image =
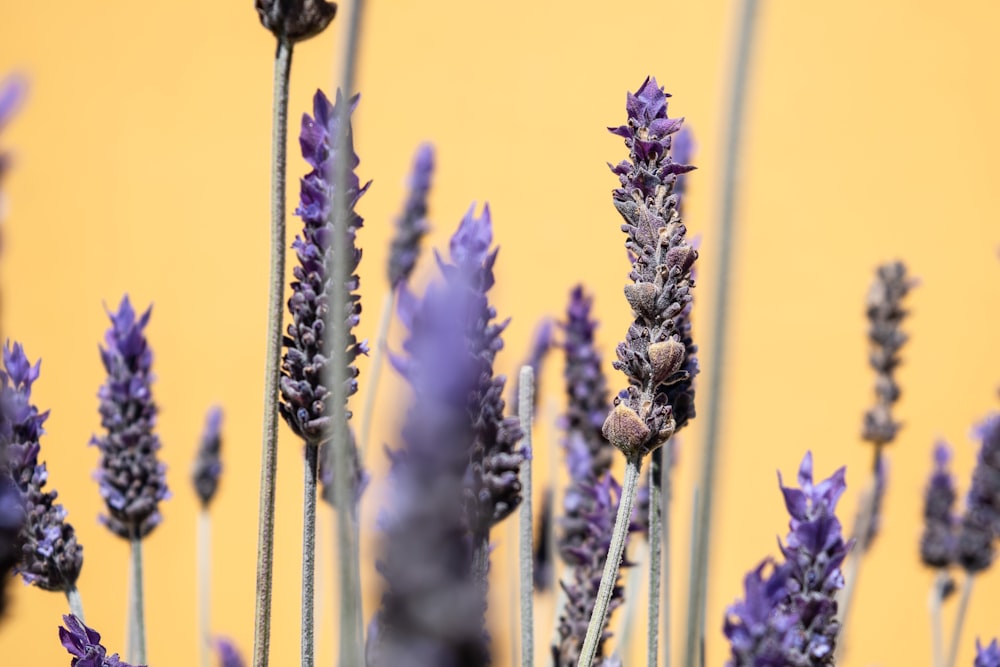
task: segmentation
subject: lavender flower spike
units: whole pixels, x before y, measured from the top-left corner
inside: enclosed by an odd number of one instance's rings
[[[617,352],[615,368],[625,373],[629,382],[604,425],[604,434],[630,458],[641,457],[661,446],[690,415],[678,411],[690,390],[669,387],[690,380],[692,373],[686,365],[691,359],[684,322],[693,284],[691,268],[698,255],[686,238],[686,229],[680,217],[673,188],[678,177],[694,168],[674,162],[670,155],[672,138],[684,121],[667,117],[667,95],[653,79],[647,79],[636,93],[627,96],[628,125],[610,129],[612,133],[624,138],[631,156],[612,169],[622,183],[613,196],[615,206],[625,221],[621,228],[627,235],[626,247],[633,259],[630,277],[633,282],[624,289],[635,318]],[[678,406],[671,405],[671,393]]]
[[[396,230],[391,244],[388,265],[388,279],[392,290],[407,281],[415,267],[419,254],[421,241],[430,228],[427,221],[428,200],[434,168],[434,150],[431,144],[421,144],[415,153],[409,182],[408,194],[402,213],[396,220]]]
[[[995,539],[1000,530],[1000,415],[993,415],[985,420],[976,430],[982,442],[966,502],[966,507],[958,534],[957,560],[968,573],[976,573],[986,569],[991,565],[995,556]]]
[[[935,447],[934,454],[935,469],[926,488],[924,504],[924,530],[920,543],[920,555],[924,564],[934,568],[946,568],[954,562],[956,555],[956,518],[953,512],[956,496],[955,481],[949,469],[951,454],[950,447],[942,441]]]
[[[118,653],[107,656],[107,651],[101,643],[101,637],[99,633],[85,625],[80,619],[73,615],[63,615],[64,627],[59,628],[60,641],[72,657],[69,667],[132,667],[119,658]]]
[[[765,561],[744,577],[744,597],[727,608],[723,630],[731,648],[731,658],[726,662],[727,667],[773,667],[802,664],[790,660],[797,642],[798,616],[789,609],[786,603],[791,587],[789,566],[781,566]]]
[[[997,639],[993,639],[988,646],[983,647],[977,638],[976,647],[976,657],[974,663],[974,667],[1000,667],[1000,645],[998,645]]]
[[[16,342],[3,348],[4,372],[0,372],[0,398],[4,412],[3,427],[0,431],[0,447],[6,446],[11,476],[21,493],[25,512],[25,522],[20,534],[21,558],[17,568],[26,583],[35,585],[44,590],[70,593],[74,588],[83,563],[82,548],[77,541],[73,527],[65,521],[66,512],[62,505],[56,504],[57,492],[44,490],[48,475],[45,464],[39,463],[40,439],[48,412],[41,413],[31,401],[31,387],[40,374],[40,360],[32,366],[20,344]]]
[[[151,316],[151,307],[137,317],[127,295],[122,300],[117,311],[109,314],[112,324],[105,336],[105,347],[101,347],[101,358],[108,376],[98,393],[102,423],[107,433],[90,441],[100,449],[100,467],[96,476],[109,513],[100,520],[115,534],[125,539],[144,538],[162,521],[158,504],[169,497],[165,474],[165,465],[156,457],[161,445],[155,432],[157,408],[152,399],[151,385],[153,380],[151,369],[153,357],[144,332]]]
[[[0,81],[0,131],[8,123],[24,98],[27,85],[23,79],[15,74]],[[0,152],[0,184],[2,184],[3,177],[9,162],[8,156]]]
[[[226,638],[221,637],[216,639],[215,643],[215,647],[219,657],[219,667],[245,667],[245,661],[234,643]]]
[[[3,453],[0,449],[0,616],[2,616],[5,605],[5,599],[4,590],[8,574],[15,566],[19,560],[18,537],[24,522],[24,511],[19,490],[7,474],[2,471],[3,465]]]
[[[332,333],[325,330],[326,314],[329,308],[333,257],[332,216],[335,209],[334,186],[328,177],[336,160],[335,142],[338,135],[339,105],[347,103],[352,112],[358,101],[357,96],[346,102],[339,93],[333,105],[320,90],[314,95],[314,116],[304,115],[300,140],[303,156],[313,169],[301,181],[300,204],[296,211],[303,221],[302,233],[291,243],[297,258],[288,306],[292,319],[283,342],[285,350],[282,366],[280,413],[291,429],[309,445],[320,446],[331,437],[329,401],[332,393],[321,383],[332,356]],[[349,157],[346,190],[348,216],[344,242],[348,243],[347,289],[349,293],[343,323],[347,330],[348,383],[345,394],[349,399],[357,390],[355,358],[368,352],[367,343],[358,341],[353,332],[360,320],[361,309],[357,269],[362,253],[356,245],[356,235],[364,221],[354,210],[371,183],[362,186],[354,170],[359,161],[353,149],[353,134],[349,127],[346,142]],[[355,448],[350,458],[355,464],[354,479],[357,487],[363,479]]]
[[[207,509],[216,493],[222,469],[221,456],[221,426],[223,415],[221,408],[213,406],[206,415],[205,424],[192,475],[193,484],[203,509]]]

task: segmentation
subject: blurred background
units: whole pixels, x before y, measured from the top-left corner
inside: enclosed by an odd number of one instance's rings
[[[996,83],[998,5],[991,2],[935,3],[919,0],[848,1],[833,3],[761,2],[740,178],[723,438],[707,615],[707,666],[718,667],[729,657],[720,629],[725,608],[741,591],[742,574],[775,548],[787,524],[774,470],[792,475],[806,449],[814,452],[818,475],[847,464],[849,488],[839,514],[849,527],[872,452],[859,439],[862,413],[873,399],[862,305],[877,262],[902,258],[921,283],[910,295],[899,414],[905,428],[888,453],[891,473],[881,535],[863,566],[849,633],[846,666],[930,664],[926,602],[933,575],[918,563],[922,495],[936,439],[952,441],[962,495],[977,451],[969,427],[997,406],[1000,273],[995,205],[1000,106]],[[3,331],[44,362],[35,395],[39,407],[52,409],[41,451],[86,552],[80,587],[88,619],[113,650],[124,650],[128,545],[96,523],[103,505],[91,476],[99,454],[87,441],[99,428],[96,392],[103,378],[97,347],[108,324],[104,310],[127,292],[139,307],[155,303],[149,333],[155,351],[161,438],[173,496],[146,547],[148,662],[157,667],[195,662],[195,498],[188,475],[206,410],[215,403],[225,408],[223,484],[215,506],[213,629],[251,652],[267,272],[272,36],[260,27],[252,2],[28,3],[0,2],[0,74],[19,71],[31,81],[28,100],[1,139],[16,161],[4,186],[7,203],[2,261]],[[427,139],[439,149],[428,247],[442,247],[471,201],[490,201],[500,253],[495,301],[500,317],[513,317],[497,369],[511,374],[524,356],[538,318],[562,315],[571,286],[582,280],[594,294],[611,387],[624,386],[609,359],[630,318],[621,292],[628,270],[607,164],[627,155],[621,141],[604,128],[625,122],[624,97],[651,73],[672,94],[671,115],[685,116],[698,143],[686,206],[687,224],[703,241],[695,313],[695,339],[707,341],[715,254],[722,130],[737,3],[726,0],[615,3],[374,0],[365,19],[355,128],[360,178],[375,181],[362,202],[362,337],[372,337],[383,293],[388,244],[413,149]],[[302,445],[281,424],[272,665],[291,665],[298,651]],[[68,660],[55,635],[66,600],[12,581],[13,606],[0,631],[0,663],[58,665]],[[327,33],[295,48],[290,107],[289,214],[306,167],[297,150],[298,119],[317,88],[331,90],[346,12]],[[682,436],[674,507],[674,618],[683,617],[692,490],[704,427],[697,419]],[[535,480],[563,479],[558,431],[551,425],[563,406],[562,354],[554,353],[543,372]],[[511,566],[515,542],[512,522],[497,531],[491,618],[498,665],[507,665]],[[999,635],[1000,571],[982,575],[974,593],[958,664],[971,665],[975,638]],[[318,664],[333,663],[332,514],[324,508],[320,529]],[[409,396],[395,372],[385,370],[373,441],[393,446]],[[364,499],[367,525],[373,526],[386,459],[377,445],[368,452],[377,480]],[[366,618],[378,605],[373,529],[365,545]],[[552,630],[553,596],[540,597],[536,614],[540,661]],[[418,283],[434,273],[427,255],[418,268]],[[673,644],[679,655],[683,626],[677,623]],[[299,223],[289,216],[289,244]]]

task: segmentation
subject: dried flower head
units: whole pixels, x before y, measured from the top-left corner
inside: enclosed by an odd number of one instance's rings
[[[72,657],[69,667],[132,667],[119,658],[118,653],[107,656],[107,651],[101,643],[101,637],[99,633],[85,625],[80,619],[73,615],[63,615],[64,627],[59,628],[60,641]]]
[[[627,100],[628,124],[610,131],[624,138],[631,156],[612,169],[622,185],[612,193],[615,205],[624,220],[622,230],[627,234],[626,247],[632,259],[631,284],[624,288],[635,317],[624,341],[617,346],[615,368],[626,374],[630,386],[619,395],[603,429],[606,437],[629,457],[642,457],[661,446],[675,431],[681,418],[685,423],[693,414],[693,403],[688,404],[692,374],[688,363],[696,365],[689,341],[689,325],[685,325],[693,284],[691,269],[698,252],[689,244],[673,190],[678,177],[693,168],[673,161],[671,154],[672,138],[684,121],[667,117],[667,95],[651,77]],[[670,387],[681,382],[689,385],[674,388],[672,398]]]
[[[24,523],[19,538],[21,554],[17,569],[25,582],[50,591],[68,591],[75,587],[83,563],[82,546],[78,543],[73,527],[65,521],[67,513],[63,506],[55,503],[57,492],[44,489],[48,476],[46,465],[39,462],[40,438],[44,433],[43,425],[49,412],[41,413],[31,400],[32,385],[40,373],[40,360],[31,365],[20,344],[15,342],[12,347],[8,344],[3,350],[4,372],[0,372],[0,400],[4,414],[0,437],[0,447],[6,447],[10,474],[21,494],[24,508]]]
[[[223,415],[221,408],[213,407],[207,413],[205,423],[192,474],[193,485],[201,503],[203,509],[207,509],[215,495],[218,488],[219,480],[222,471],[221,452],[221,426]]]
[[[286,40],[293,43],[306,40],[319,34],[330,24],[336,13],[337,5],[323,0],[255,0],[256,8],[262,25],[270,31],[278,40]]]
[[[924,530],[920,543],[920,552],[923,563],[933,568],[946,568],[954,562],[956,555],[956,520],[953,510],[957,495],[954,479],[949,469],[951,454],[950,447],[942,441],[935,447],[934,454],[935,467],[926,489],[924,503]]]
[[[158,504],[169,497],[165,474],[165,465],[156,457],[161,445],[155,432],[157,408],[152,398],[152,352],[146,339],[145,330],[151,316],[151,306],[138,318],[126,294],[117,311],[108,313],[112,324],[105,336],[105,346],[100,351],[107,378],[98,393],[102,425],[107,433],[90,441],[100,449],[100,464],[96,477],[109,514],[100,519],[114,534],[126,539],[145,537],[162,521]]]
[[[976,657],[974,663],[974,667],[1000,667],[1000,645],[998,645],[997,639],[993,639],[987,647],[983,647],[977,638],[976,645]]]
[[[865,413],[862,438],[878,446],[888,444],[894,440],[900,426],[893,418],[891,413],[892,405],[900,398],[900,388],[896,380],[894,372],[901,362],[899,352],[908,337],[901,329],[902,322],[907,313],[902,306],[902,301],[915,283],[906,274],[906,266],[900,262],[893,262],[879,266],[867,298],[866,312],[869,323],[868,337],[870,345],[869,362],[876,375],[876,404]]]
[[[1000,531],[1000,415],[991,415],[975,430],[982,443],[974,470],[964,512],[958,533],[957,560],[971,574],[987,569],[992,563],[995,556],[995,540]]]
[[[395,233],[391,244],[388,265],[388,277],[390,286],[394,289],[408,280],[414,269],[419,255],[421,241],[430,228],[427,220],[428,200],[434,168],[434,148],[429,144],[422,144],[416,151],[409,180],[407,198],[401,214],[396,220]]]

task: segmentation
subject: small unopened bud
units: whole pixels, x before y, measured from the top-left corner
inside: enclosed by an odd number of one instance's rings
[[[330,24],[336,13],[336,4],[320,0],[256,0],[256,8],[262,24],[280,40],[285,39],[293,43],[306,40],[319,34]]]
[[[641,282],[639,283],[629,284],[624,287],[624,292],[627,300],[633,309],[638,314],[647,317],[651,317],[655,312],[655,305],[657,294],[657,290],[654,284],[649,282]]]
[[[649,346],[648,354],[653,371],[653,383],[658,386],[680,370],[685,357],[686,346],[682,343],[672,338],[666,341],[658,342]]]
[[[682,273],[687,272],[692,267],[694,261],[697,257],[697,253],[690,245],[684,244],[672,248],[667,252],[666,259],[667,266],[671,269],[675,267],[679,268]]]
[[[627,406],[623,402],[618,402],[609,414],[602,427],[602,432],[609,442],[629,457],[640,451],[650,434],[650,430],[635,410]]]

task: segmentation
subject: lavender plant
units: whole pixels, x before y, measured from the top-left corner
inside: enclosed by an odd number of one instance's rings
[[[142,539],[149,535],[162,520],[158,504],[169,497],[164,468],[157,455],[161,445],[155,432],[157,408],[152,399],[152,354],[145,333],[151,314],[151,307],[138,317],[126,294],[117,311],[108,313],[112,325],[105,335],[105,346],[100,351],[107,378],[98,393],[104,435],[93,437],[91,441],[101,452],[96,478],[109,514],[100,517],[102,523],[114,534],[131,542],[133,593],[130,614],[131,625],[129,658],[135,662],[145,662],[145,635],[142,564]]]
[[[974,667],[1000,667],[1000,646],[995,638],[987,646],[983,647],[977,638],[976,645],[976,657],[974,663]]]
[[[49,478],[45,463],[39,463],[40,441],[49,412],[41,413],[31,400],[32,386],[40,374],[40,360],[31,364],[20,343],[8,343],[3,350],[4,371],[0,373],[0,396],[4,417],[0,431],[0,448],[6,449],[10,474],[20,492],[24,510],[24,524],[19,536],[21,556],[17,568],[24,581],[44,590],[63,592],[67,597],[74,614],[82,618],[82,606],[76,585],[83,563],[82,546],[78,543],[74,529],[66,520],[67,511],[56,502],[57,492],[44,488]]]
[[[208,667],[211,642],[210,619],[211,579],[211,541],[212,527],[209,509],[217,490],[222,470],[221,453],[221,428],[223,413],[219,407],[213,407],[208,411],[192,474],[193,487],[201,505],[198,518],[198,554],[197,561],[199,622],[198,639],[202,667]]]
[[[117,653],[107,656],[107,650],[101,643],[101,635],[96,631],[86,626],[78,617],[71,615],[63,615],[64,626],[59,628],[60,641],[72,657],[70,663],[70,667],[132,667],[120,659]]]

